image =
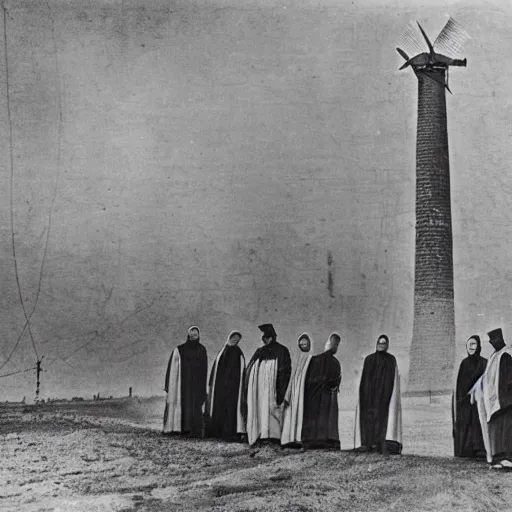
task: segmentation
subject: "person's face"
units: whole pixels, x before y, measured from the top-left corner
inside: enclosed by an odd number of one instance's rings
[[[232,335],[231,335],[228,341],[228,344],[231,346],[237,346],[241,339],[241,336],[238,334],[234,334]]]
[[[189,336],[192,341],[197,341],[199,338],[199,332],[197,329],[193,329],[189,332]]]
[[[264,345],[268,345],[272,341],[272,337],[270,336],[264,335],[263,334],[262,339]]]
[[[389,345],[388,341],[384,338],[379,338],[377,342],[377,351],[382,352],[386,352],[388,349]]]
[[[498,351],[502,349],[505,345],[504,341],[503,340],[491,339],[487,334],[487,341],[491,344],[494,349],[494,350]]]
[[[477,341],[474,339],[470,339],[467,343],[467,351],[469,355],[473,355],[476,353],[478,345]]]
[[[335,354],[337,353],[340,340],[336,335],[331,335],[328,341],[327,341],[325,349],[332,351],[334,355]]]
[[[307,337],[303,337],[301,338],[300,339],[298,345],[301,351],[305,352],[309,352],[311,346],[310,341]]]

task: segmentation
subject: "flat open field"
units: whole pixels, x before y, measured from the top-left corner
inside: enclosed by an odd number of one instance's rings
[[[162,437],[159,432],[163,403],[161,399],[145,400],[89,402],[31,407],[0,405],[0,510],[45,512],[102,511],[302,511],[344,510],[349,511],[474,511],[511,510],[512,497],[511,474],[492,471],[482,462],[456,460],[452,458],[449,405],[445,403],[404,403],[404,456],[386,458],[380,455],[322,451],[300,452],[270,447],[263,448],[252,458],[247,445],[201,440],[186,440]],[[341,411],[340,420],[344,442],[349,448],[353,416],[350,411]]]

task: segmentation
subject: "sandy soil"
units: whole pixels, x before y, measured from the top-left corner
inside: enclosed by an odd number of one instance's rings
[[[333,510],[362,511],[472,511],[511,510],[512,496],[511,475],[490,471],[485,463],[414,455],[386,458],[380,455],[322,451],[300,452],[270,447],[263,448],[252,458],[246,445],[211,441],[164,438],[158,430],[142,425],[151,423],[161,404],[157,402],[126,401],[119,403],[87,404],[70,404],[58,406],[20,407],[0,406],[0,510],[45,512],[104,511],[254,511],[318,511]],[[423,409],[423,418],[433,417],[431,425],[423,424],[425,433],[419,445],[436,444],[435,426],[446,407],[418,408],[408,417],[418,417],[419,410]]]

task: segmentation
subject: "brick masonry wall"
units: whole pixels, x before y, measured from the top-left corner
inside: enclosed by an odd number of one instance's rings
[[[447,299],[439,299],[422,296],[416,296],[414,309],[413,336],[410,352],[410,362],[408,391],[412,392],[427,391],[440,391],[451,389],[455,354],[455,325],[453,300]]]
[[[442,85],[418,72],[418,105],[416,173],[416,227],[415,282],[413,336],[410,354],[409,391],[423,391],[450,388],[454,362],[455,334],[453,271],[453,251],[450,198],[450,178],[445,90]],[[437,75],[444,80],[444,71]]]

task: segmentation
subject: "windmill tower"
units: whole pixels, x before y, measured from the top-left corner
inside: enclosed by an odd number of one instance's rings
[[[445,55],[457,56],[469,36],[450,18],[433,44],[419,24],[419,28],[427,44],[429,52],[422,52],[412,25],[404,31],[400,45],[411,53],[412,58],[401,48],[396,49],[406,61],[400,70],[411,66],[418,80],[418,99],[416,161],[416,233],[413,335],[410,353],[410,363],[408,391],[414,393],[445,391],[451,388],[455,351],[455,332],[452,233],[449,159],[447,126],[446,93],[449,89],[448,76],[450,66],[466,66],[466,59],[458,60]]]

